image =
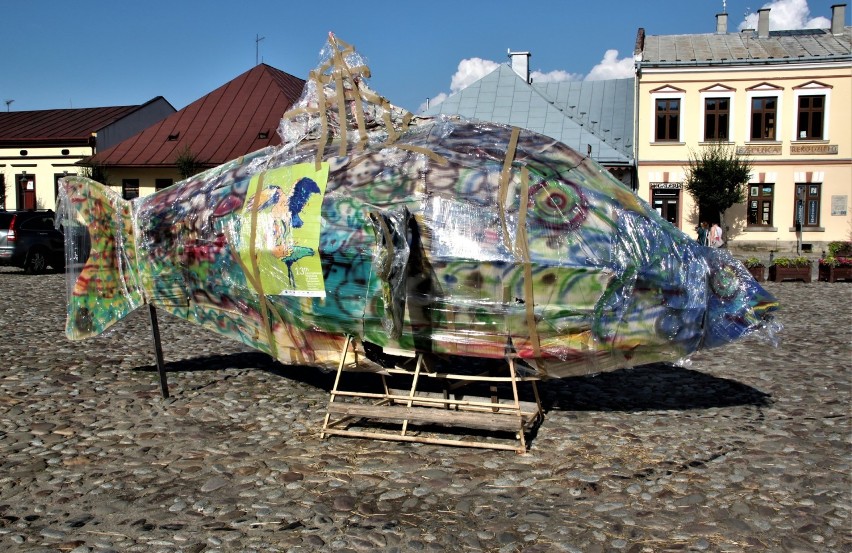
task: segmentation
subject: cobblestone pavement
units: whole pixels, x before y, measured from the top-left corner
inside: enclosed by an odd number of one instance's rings
[[[850,438],[850,367],[852,360],[852,285],[844,283],[766,283],[782,302],[783,341],[776,349],[754,338],[694,356],[689,368],[655,365],[602,375],[544,382],[540,387],[547,412],[527,454],[337,437],[318,439],[333,377],[318,370],[281,366],[236,344],[164,315],[160,320],[172,398],[160,398],[146,311],[140,309],[105,337],[74,344],[63,336],[65,279],[62,275],[29,276],[3,268],[0,281],[0,551],[88,552],[339,551],[570,551],[592,552],[729,551],[852,551],[852,478]]]

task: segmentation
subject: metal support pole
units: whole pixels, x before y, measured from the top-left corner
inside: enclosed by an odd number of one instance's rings
[[[158,323],[155,307],[149,303],[148,305],[151,324],[156,361],[162,396],[165,400],[169,398],[169,394],[166,371],[165,370]]]

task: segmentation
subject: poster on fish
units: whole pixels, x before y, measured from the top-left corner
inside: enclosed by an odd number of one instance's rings
[[[319,169],[311,162],[273,169],[255,176],[251,179],[242,211],[239,229],[240,245],[238,249],[243,266],[251,273],[253,282],[259,293],[266,295],[287,295],[305,297],[326,297],[320,257],[318,253],[321,222],[321,208],[328,178],[328,163],[322,163]]]

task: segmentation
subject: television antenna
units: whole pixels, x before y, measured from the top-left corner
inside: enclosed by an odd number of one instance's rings
[[[259,43],[266,38],[264,37],[260,37],[260,36],[256,34],[256,41],[255,39],[256,45],[256,65],[259,64]]]
[[[5,102],[7,108],[7,112],[11,111],[10,110],[10,105],[16,100],[12,99],[6,99]]]

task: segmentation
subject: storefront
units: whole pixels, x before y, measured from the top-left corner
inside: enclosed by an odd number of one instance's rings
[[[651,198],[651,205],[656,210],[659,215],[676,227],[680,227],[680,218],[681,192],[684,184],[680,182],[650,182]]]

